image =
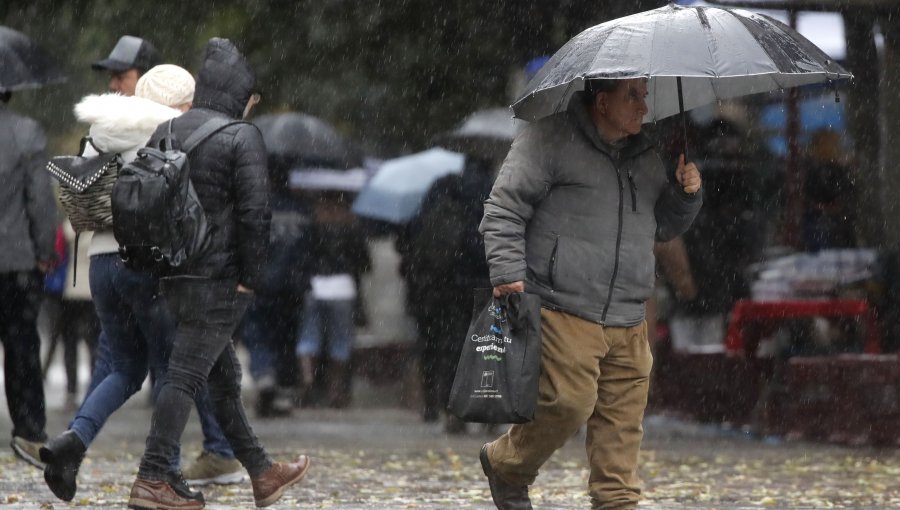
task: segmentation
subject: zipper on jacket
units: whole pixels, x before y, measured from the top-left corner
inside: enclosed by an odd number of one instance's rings
[[[630,169],[627,169],[627,176],[631,193],[632,207],[632,212],[637,212],[636,203],[636,195],[637,187]]]
[[[550,259],[549,265],[548,280],[552,291],[555,287],[555,282],[554,273],[559,244],[559,236],[557,235],[551,254]]]
[[[619,266],[620,253],[624,218],[624,185],[621,173],[617,165],[613,162],[616,173],[619,186],[618,217],[618,224],[613,272],[610,280],[607,300],[604,306],[601,318],[601,323],[605,324],[612,297]]]

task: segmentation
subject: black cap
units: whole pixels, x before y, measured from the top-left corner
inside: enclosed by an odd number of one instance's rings
[[[157,65],[161,62],[161,57],[159,52],[149,41],[133,36],[126,35],[121,37],[108,57],[92,64],[93,70],[104,70],[114,72],[119,72],[134,68],[144,72]]]

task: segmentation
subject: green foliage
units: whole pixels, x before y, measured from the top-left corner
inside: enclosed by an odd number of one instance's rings
[[[378,157],[425,148],[434,135],[448,128],[476,109],[510,103],[510,76],[530,58],[552,52],[578,31],[605,19],[663,5],[659,0],[623,0],[599,3],[582,0],[547,0],[543,2],[450,0],[407,0],[364,2],[341,0],[214,0],[201,3],[164,0],[137,2],[130,0],[9,0],[0,7],[0,22],[28,34],[57,56],[68,72],[69,83],[17,95],[12,107],[40,119],[54,141],[50,152],[68,152],[85,127],[76,125],[70,108],[81,96],[105,90],[106,75],[91,71],[88,64],[106,56],[120,35],[129,34],[149,38],[169,60],[196,72],[205,42],[214,36],[230,38],[243,50],[255,67],[263,97],[258,113],[298,110],[326,119]]]

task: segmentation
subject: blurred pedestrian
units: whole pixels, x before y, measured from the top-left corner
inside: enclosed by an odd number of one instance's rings
[[[93,69],[99,71],[106,71],[110,74],[109,91],[127,96],[135,95],[135,87],[140,77],[149,70],[162,62],[161,56],[157,49],[147,40],[135,36],[125,35],[120,38],[107,58],[98,61],[91,65]]]
[[[805,171],[803,185],[804,210],[803,217],[803,237],[805,250],[813,252],[828,248],[853,248],[857,246],[856,237],[856,214],[853,207],[856,193],[853,171],[842,151],[842,142],[838,133],[831,129],[823,128],[812,133],[808,147],[808,153],[804,160]]]
[[[38,467],[43,467],[38,452],[46,438],[45,428],[46,422],[45,403],[40,356],[40,342],[36,325],[43,287],[43,276],[56,261],[55,242],[57,227],[57,210],[49,175],[44,171],[46,139],[42,129],[34,120],[11,112],[7,106],[13,93],[0,90],[0,177],[4,185],[0,188],[0,234],[3,238],[4,248],[0,257],[0,300],[4,303],[0,310],[0,337],[4,350],[4,378],[7,403],[13,427],[11,447],[16,456]]]
[[[323,190],[310,193],[316,229],[316,239],[313,251],[313,275],[311,279],[311,289],[305,300],[301,320],[299,340],[296,351],[299,358],[305,391],[304,399],[309,400],[315,379],[315,369],[318,365],[320,356],[326,356],[325,378],[327,382],[326,402],[329,407],[344,408],[350,404],[352,393],[351,363],[355,333],[354,315],[359,295],[358,284],[363,273],[367,272],[371,264],[365,235],[351,210],[352,194],[344,191]]]
[[[268,261],[263,267],[253,299],[241,323],[239,336],[249,351],[250,373],[258,391],[256,410],[258,417],[288,416],[295,405],[296,389],[300,381],[295,355],[300,317],[313,269],[315,240],[315,228],[309,208],[305,201],[291,192],[288,183],[289,168],[270,156],[269,171],[272,194],[270,202],[272,212]]]
[[[61,227],[66,245],[63,251],[65,264],[63,268],[64,273],[61,291],[57,294],[47,293],[41,308],[41,322],[47,326],[44,338],[51,341],[45,364],[45,373],[48,368],[57,345],[61,343],[63,348],[63,362],[66,378],[66,393],[64,407],[71,412],[77,408],[79,343],[86,344],[90,360],[90,366],[94,367],[97,341],[100,331],[100,325],[92,303],[90,289],[85,269],[86,263],[82,267],[81,278],[77,278],[75,261],[79,259],[83,263],[88,260],[88,243],[83,237],[77,246],[75,240],[76,235],[70,223],[67,219]]]
[[[593,508],[635,509],[639,499],[638,457],[642,435],[641,423],[647,400],[652,362],[644,314],[654,283],[654,241],[666,241],[685,231],[701,206],[699,170],[681,156],[671,183],[661,160],[641,130],[646,109],[647,79],[588,80],[585,93],[577,93],[566,110],[531,124],[516,137],[487,202],[481,226],[494,292],[497,296],[526,291],[542,296],[542,367],[535,421],[511,427],[506,434],[482,447],[480,458],[497,508],[531,509],[528,490],[543,463],[587,422],[586,447],[591,468],[589,488]]]
[[[670,264],[663,271],[675,298],[668,321],[673,348],[678,351],[693,352],[714,352],[722,349],[728,314],[736,301],[750,296],[747,267],[760,259],[765,241],[766,175],[772,160],[762,141],[755,137],[742,112],[723,108],[716,115],[702,123],[688,123],[688,130],[692,156],[704,169],[704,205],[695,218],[690,230],[680,237],[678,244],[670,244],[667,253],[658,254],[658,261],[677,263],[681,270]],[[677,118],[671,118],[667,123],[675,135],[662,150],[664,160],[675,159],[684,145],[681,135],[685,129]],[[686,293],[680,283],[689,278],[693,283],[693,289]]]
[[[294,463],[273,463],[251,429],[241,400],[240,367],[231,338],[258,282],[260,269],[266,261],[270,219],[269,196],[265,147],[260,132],[253,125],[239,124],[222,128],[189,155],[191,180],[210,224],[215,250],[199,255],[177,274],[162,280],[163,291],[177,322],[175,343],[169,361],[169,368],[155,407],[144,454],[129,499],[130,507],[198,509],[205,505],[202,494],[190,491],[179,472],[171,470],[170,458],[175,455],[192,407],[192,400],[207,379],[217,420],[237,457],[250,475],[256,506],[269,506],[281,498],[286,488],[300,481],[309,469],[309,458],[302,456]],[[210,40],[197,82],[192,109],[171,123],[172,137],[181,141],[212,119],[239,119],[246,117],[260,98],[255,92],[255,75],[247,61],[229,40],[216,38]],[[150,140],[153,145],[167,134],[169,126],[160,126]]]
[[[469,155],[466,159],[462,173],[443,177],[434,183],[424,199],[420,213],[404,230],[398,240],[398,249],[402,256],[401,270],[406,280],[408,292],[408,306],[417,323],[418,333],[418,349],[424,398],[423,418],[426,422],[437,421],[447,405],[450,390],[466,332],[471,318],[473,289],[490,287],[490,283],[482,238],[477,229],[484,212],[483,202],[489,194],[500,162]],[[463,433],[465,423],[446,413],[445,431],[449,433]]]

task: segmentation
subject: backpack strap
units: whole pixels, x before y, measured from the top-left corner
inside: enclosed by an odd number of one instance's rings
[[[249,122],[243,121],[237,121],[221,117],[217,117],[207,121],[194,131],[185,141],[182,146],[183,153],[189,154],[198,146],[217,132],[229,126],[239,124],[250,124]],[[169,135],[171,135],[172,129],[172,119],[168,124]]]

